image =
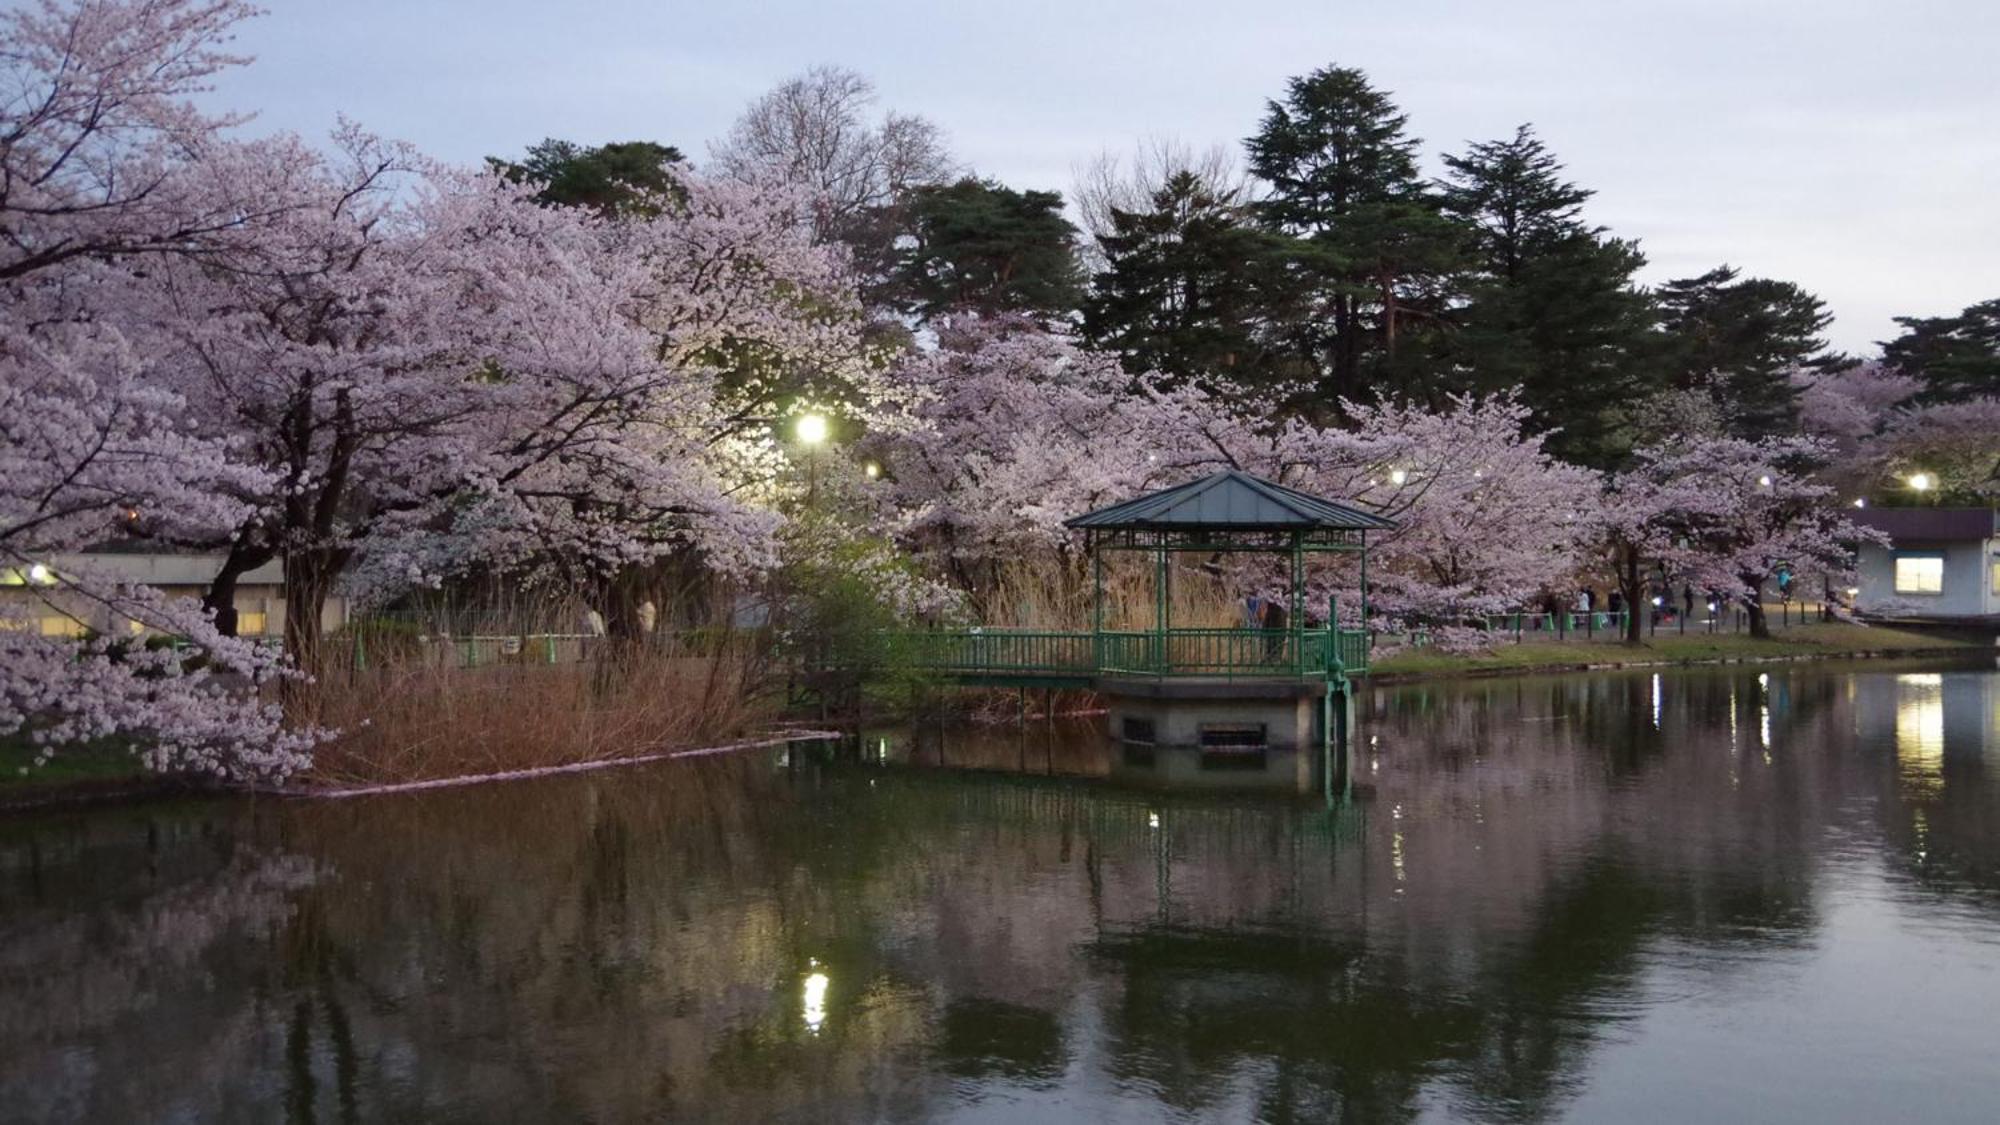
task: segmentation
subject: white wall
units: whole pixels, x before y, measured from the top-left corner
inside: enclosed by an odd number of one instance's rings
[[[1858,607],[1866,612],[1914,616],[1977,616],[2000,614],[2000,597],[1992,594],[1992,567],[1998,539],[1943,542],[1905,542],[1890,550],[1870,545],[1861,547],[1858,557],[1859,583]],[[1944,560],[1943,591],[1936,595],[1895,593],[1892,561],[1898,553],[1942,553]]]

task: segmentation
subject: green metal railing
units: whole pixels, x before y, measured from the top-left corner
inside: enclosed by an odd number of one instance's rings
[[[936,672],[959,676],[1088,677],[1100,674],[1237,678],[1280,676],[1357,675],[1367,672],[1369,640],[1360,629],[1306,630],[1240,628],[1180,628],[1158,631],[1057,632],[975,628],[907,633],[905,637],[920,664]]]
[[[975,628],[964,630],[942,630],[914,632],[903,634],[920,664],[928,668],[960,674],[1005,674],[1038,675],[1087,674],[1094,669],[1092,634]]]

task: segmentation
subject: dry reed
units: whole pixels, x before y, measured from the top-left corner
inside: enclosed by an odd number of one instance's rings
[[[599,659],[572,664],[508,663],[478,668],[455,668],[424,660],[396,661],[322,680],[318,700],[321,722],[342,732],[316,754],[310,780],[320,783],[392,783],[606,760],[705,744],[740,734],[755,716],[748,700],[752,665],[744,653],[726,646],[706,656],[647,650],[617,660]]]

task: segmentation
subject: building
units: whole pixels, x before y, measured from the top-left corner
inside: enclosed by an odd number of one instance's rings
[[[108,611],[96,602],[64,594],[61,576],[66,572],[85,571],[99,577],[156,588],[170,596],[199,598],[225,561],[221,554],[184,554],[136,551],[120,549],[54,557],[27,569],[0,568],[0,613],[12,620],[24,619],[43,636],[81,636],[86,633],[136,635],[146,631],[130,620],[110,620]],[[281,563],[274,562],[245,573],[239,581],[235,600],[240,637],[282,636],[285,616]],[[329,598],[322,622],[330,632],[346,623],[347,609],[345,599]]]
[[[1855,605],[1861,613],[1890,617],[1966,621],[1988,620],[2000,622],[2000,512],[1992,508],[1872,508],[1854,512],[1855,522],[1881,531],[1891,538],[1892,546],[1863,545],[1858,556],[1859,585]]]

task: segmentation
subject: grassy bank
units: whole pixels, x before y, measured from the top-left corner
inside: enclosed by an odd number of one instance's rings
[[[1823,658],[1954,650],[1973,652],[1991,645],[1991,641],[1977,641],[1928,633],[1844,623],[1814,623],[1781,630],[1771,639],[1763,640],[1736,633],[1658,633],[1637,647],[1601,640],[1502,642],[1486,653],[1454,654],[1427,648],[1405,649],[1376,659],[1374,666],[1375,678],[1409,678],[1512,671],[1555,670],[1636,664],[1690,664],[1732,661]]]
[[[149,773],[125,746],[68,748],[61,750],[45,765],[35,765],[36,749],[23,738],[0,739],[0,808],[40,804],[46,801],[123,793],[160,784],[159,779]]]

